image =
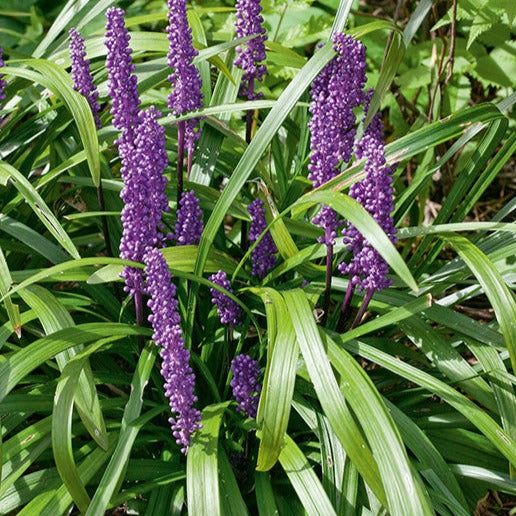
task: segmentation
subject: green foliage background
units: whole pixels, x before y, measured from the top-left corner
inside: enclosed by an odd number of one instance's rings
[[[0,10],[0,43],[9,59],[3,72],[8,82],[0,126],[0,372],[1,461],[0,513],[65,514],[72,508],[92,516],[117,508],[139,514],[417,514],[466,515],[487,508],[508,515],[516,497],[516,400],[514,392],[516,356],[516,305],[511,289],[515,279],[514,150],[515,7],[510,0],[471,0],[367,3],[330,0],[262,3],[268,32],[267,77],[261,89],[264,101],[237,101],[239,72],[234,66],[234,3],[215,0],[195,3],[189,13],[203,84],[205,121],[188,187],[195,190],[205,214],[205,229],[199,246],[170,247],[163,251],[177,284],[183,331],[192,356],[203,423],[186,458],[181,455],[166,422],[169,416],[150,328],[135,326],[133,305],[123,297],[118,275],[125,263],[115,256],[120,236],[121,180],[109,113],[103,40],[104,13],[113,1],[71,1],[3,0]],[[315,192],[307,178],[309,85],[334,54],[327,42],[333,30],[345,30],[360,38],[368,48],[368,85],[377,88],[371,109],[381,109],[387,132],[387,162],[397,164],[395,212],[399,243],[393,247],[376,223],[346,194],[350,185],[363,177],[363,163],[354,163]],[[339,311],[348,278],[334,275],[330,316],[325,326],[315,321],[324,285],[324,247],[315,241],[320,232],[309,221],[320,203],[327,204],[358,226],[390,264],[394,285],[373,297],[367,319],[355,330],[337,331]],[[116,3],[126,9],[143,106],[155,104],[167,115],[166,2],[137,0]],[[249,255],[240,249],[240,224],[249,219],[245,206],[257,195],[266,202],[269,226],[280,253],[279,263],[261,283],[251,277]],[[67,51],[67,29],[75,25],[83,32],[103,107],[103,129],[97,132],[86,100],[72,90]],[[261,360],[263,387],[257,420],[245,420],[230,397],[228,363],[242,350]],[[246,312],[245,324],[232,336],[221,326],[210,300],[208,274],[221,269],[233,276],[235,295]],[[255,135],[250,145],[245,145],[243,113],[256,109]],[[171,171],[176,161],[177,131],[165,117]],[[164,222],[172,228],[175,221],[175,180],[167,186],[171,209]],[[102,219],[108,222],[115,257],[109,256],[103,234]],[[107,209],[99,209],[95,188],[102,182]],[[336,244],[336,264],[346,257],[341,237]],[[138,347],[138,334],[147,340],[143,350]]]

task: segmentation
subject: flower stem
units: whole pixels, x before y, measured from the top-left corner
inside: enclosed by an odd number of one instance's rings
[[[350,303],[352,297],[354,292],[354,287],[351,281],[349,281],[345,296],[343,302],[339,319],[337,326],[337,331],[340,333],[344,331],[344,324],[346,317],[346,313]]]
[[[181,120],[178,124],[178,135],[177,158],[177,203],[181,198],[183,190],[183,174],[184,158],[185,136],[185,122]]]
[[[352,329],[359,325],[372,297],[374,293],[374,289],[370,288],[367,291],[359,310],[353,323],[351,327],[351,329]]]
[[[144,325],[143,316],[142,291],[136,291],[134,297],[135,304],[136,320],[136,324],[140,327]],[[138,344],[141,351],[144,345],[144,338],[141,334],[138,337]]]
[[[324,326],[327,322],[330,305],[331,295],[332,274],[333,258],[333,245],[328,245],[327,243],[326,247],[327,251],[326,260],[326,269],[325,288],[323,310],[323,316],[321,324]],[[328,233],[328,230],[325,231]]]

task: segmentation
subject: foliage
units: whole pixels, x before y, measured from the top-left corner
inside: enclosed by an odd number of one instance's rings
[[[0,314],[1,513],[64,514],[74,507],[90,516],[119,507],[137,514],[422,514],[471,515],[481,500],[500,511],[515,501],[516,431],[516,304],[510,287],[514,279],[515,225],[509,221],[516,207],[509,172],[516,145],[512,115],[515,42],[511,39],[516,13],[512,2],[503,0],[409,1],[399,10],[393,1],[376,8],[348,1],[262,2],[266,27],[268,76],[260,87],[264,100],[237,100],[240,71],[234,65],[233,2],[194,3],[189,14],[204,92],[203,129],[186,189],[194,189],[206,217],[200,245],[168,247],[162,251],[176,282],[184,339],[191,352],[202,423],[185,458],[170,433],[168,405],[149,326],[136,326],[133,302],[124,296],[119,275],[124,265],[142,266],[116,258],[121,232],[120,168],[109,111],[103,30],[105,10],[114,2],[3,0],[0,12],[0,44],[4,47],[6,92],[0,125]],[[335,54],[327,43],[332,31],[346,28],[368,47],[368,85],[376,88],[368,117],[380,108],[387,131],[386,162],[395,166],[395,218],[399,241],[395,247],[372,218],[347,193],[350,185],[363,177],[363,162],[354,163],[315,191],[306,177],[309,145],[307,100],[310,84]],[[309,221],[320,204],[328,205],[357,227],[390,264],[393,286],[373,296],[365,322],[355,328],[338,319],[348,280],[336,269],[347,253],[342,237],[336,239],[329,317],[323,323],[319,317],[325,285],[325,246],[316,242],[322,232]],[[176,218],[177,129],[168,107],[166,1],[124,1],[143,107],[154,104],[164,113],[169,169],[167,227],[173,230]],[[246,206],[258,196],[265,204],[270,230],[279,252],[278,263],[261,282],[251,274],[251,250],[240,246],[241,227],[250,220]],[[66,36],[73,25],[83,33],[101,101],[103,129],[97,132],[87,101],[72,89]],[[230,360],[243,351],[261,363],[263,385],[257,419],[246,419],[231,396]],[[232,279],[233,297],[243,310],[242,326],[223,328],[211,300],[209,275],[221,269]],[[254,111],[253,140],[245,143],[245,111]],[[96,187],[102,183],[106,207],[99,206]],[[352,298],[353,311],[361,305],[362,293]],[[106,244],[106,223],[114,257]]]

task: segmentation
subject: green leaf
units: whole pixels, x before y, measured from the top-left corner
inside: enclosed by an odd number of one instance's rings
[[[379,469],[390,512],[397,514],[431,514],[430,506],[419,479],[412,470],[398,430],[373,383],[360,366],[349,354],[343,352],[338,356],[332,356],[331,363],[341,375],[341,389],[361,425]],[[326,415],[337,434],[335,424],[322,399],[322,389],[330,390],[330,377],[334,382],[334,376],[324,349],[324,343],[318,331],[305,293],[300,290],[286,292],[284,296],[290,312],[301,350],[306,362],[309,373]],[[364,476],[361,465],[342,441],[344,447],[360,473]],[[370,483],[371,490],[376,493]],[[378,492],[383,496],[383,491]]]
[[[309,196],[304,196],[294,203],[289,209],[301,208],[305,209],[319,203],[328,205],[352,223],[357,228],[393,269],[409,288],[417,292],[418,287],[410,271],[402,258],[390,240],[381,228],[360,204],[349,196],[335,192],[329,192],[319,191],[313,193]]]
[[[137,422],[141,412],[144,390],[147,385],[156,356],[155,345],[149,342],[142,350],[131,384],[131,393],[125,408],[121,424],[121,432],[114,452],[104,472],[89,506],[85,514],[89,516],[104,514],[111,499],[123,478],[128,460],[135,440],[141,427]]]
[[[252,289],[261,296],[266,309],[269,341],[268,346],[267,365],[256,419],[259,429],[260,444],[256,467],[257,471],[268,471],[274,466],[284,445],[289,419],[296,375],[299,350],[286,306],[280,293],[272,289]]]
[[[315,514],[329,516],[336,515],[335,509],[332,505],[324,489],[308,461],[293,439],[287,435],[286,442],[279,459],[282,466],[308,514]]]
[[[94,341],[107,336],[117,336],[121,338],[130,335],[151,335],[150,330],[140,327],[117,323],[86,323],[58,331],[49,336],[38,339],[21,349],[3,358],[0,362],[0,403],[7,394],[30,372],[57,354],[72,347]]]
[[[347,343],[342,343],[343,347],[352,353],[357,354],[414,383],[436,394],[462,414],[488,438],[509,461],[516,464],[516,444],[511,438],[486,412],[465,396],[452,387],[421,370],[367,344],[355,340]],[[330,333],[334,341],[328,338],[328,355],[332,361],[342,350],[337,346],[341,338],[336,334]]]
[[[107,434],[104,419],[102,414],[93,376],[89,363],[85,363],[81,369],[78,388],[75,398],[76,407],[83,422],[91,436],[103,449],[107,449]],[[29,306],[34,310],[48,335],[65,328],[71,327],[75,324],[71,316],[61,303],[47,290],[37,285],[33,285],[20,291],[20,295]],[[83,347],[77,346],[64,351],[56,355],[56,360],[61,371],[63,371],[66,365]]]
[[[52,445],[56,466],[63,481],[77,506],[82,512],[86,511],[90,502],[90,498],[81,480],[74,460],[72,444],[72,416],[74,400],[80,376],[89,356],[103,347],[111,338],[100,341],[78,354],[67,363],[63,370],[56,389],[52,419]]]
[[[4,304],[13,330],[19,339],[21,336],[21,330],[22,324],[18,305],[13,303],[10,297],[4,299]],[[12,281],[9,269],[2,250],[0,246],[0,294],[2,297],[6,295],[12,284]]]
[[[516,371],[516,303],[513,296],[506,285],[495,266],[481,250],[466,238],[458,235],[448,235],[444,237],[455,249],[473,273],[480,284],[493,307],[497,319],[507,347],[511,361],[513,371]]]
[[[386,503],[386,499],[377,465],[369,447],[360,429],[355,422],[342,394],[325,352],[309,305],[303,292],[291,291],[284,293],[285,302],[288,308],[297,339],[311,379],[324,412],[341,443],[367,484],[376,493],[378,498]]]
[[[86,98],[73,90],[71,79],[64,70],[52,62],[40,59],[26,59],[18,62],[33,67],[36,71],[29,70],[24,68],[4,67],[1,71],[6,75],[12,75],[24,78],[43,85],[61,98],[71,113],[76,123],[79,134],[85,150],[92,179],[97,187],[100,183],[100,155],[97,135],[97,131],[91,109]]]
[[[72,241],[59,222],[48,207],[42,198],[36,191],[30,183],[20,172],[10,165],[3,161],[0,161],[0,184],[6,186],[9,181],[13,184],[24,197],[25,201],[30,205],[34,212],[49,231],[70,255],[75,258],[80,258],[79,253]]]
[[[202,410],[202,428],[194,433],[192,437],[192,442],[187,455],[187,494],[189,502],[189,514],[209,514],[215,516],[222,514],[219,486],[218,461],[218,446],[219,432],[223,415],[230,402],[226,402],[208,406]]]
[[[271,484],[270,476],[268,472],[263,472],[255,471],[255,478],[256,500],[257,503],[259,516],[279,516],[279,512],[274,499],[274,493]]]

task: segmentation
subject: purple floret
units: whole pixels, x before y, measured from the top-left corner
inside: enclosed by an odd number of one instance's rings
[[[71,61],[71,73],[73,81],[73,88],[86,98],[90,106],[95,122],[97,128],[100,129],[102,127],[98,113],[100,110],[100,105],[97,101],[98,95],[97,89],[93,82],[93,78],[90,69],[90,62],[86,57],[86,53],[84,40],[80,34],[75,28],[71,28],[69,32],[70,37],[69,50]]]
[[[252,274],[262,280],[269,270],[273,268],[276,263],[277,259],[275,254],[278,250],[269,231],[267,232],[252,252]],[[262,200],[256,199],[248,207],[248,211],[252,217],[248,237],[249,242],[255,242],[267,227],[267,223],[265,217],[265,212]]]
[[[145,251],[147,247],[162,247],[165,237],[162,232],[164,227],[161,221],[163,211],[168,211],[168,199],[165,193],[167,180],[164,174],[168,161],[165,146],[165,128],[158,123],[161,113],[152,106],[139,114],[139,122],[134,131],[134,140],[133,145],[124,157],[122,171],[124,186],[120,195],[124,203],[122,214],[123,233],[120,245],[120,258],[141,262]],[[122,275],[126,281],[126,291],[132,295],[136,292],[142,292],[142,271],[136,268],[126,267]]]
[[[130,133],[132,129],[138,122],[138,108],[140,101],[137,86],[137,78],[133,73],[135,69],[131,56],[132,51],[129,45],[130,36],[124,24],[124,11],[119,8],[109,8],[106,13],[107,21],[106,25],[105,44],[107,48],[106,67],[108,71],[108,89],[112,102],[111,113],[113,117],[113,124],[115,128]],[[129,134],[124,134],[121,139],[131,139]]]
[[[194,191],[192,190],[187,192],[183,192],[177,212],[177,221],[176,223],[174,237],[178,245],[198,245],[203,231],[203,214],[199,204],[199,200],[195,195]]]
[[[198,69],[193,63],[193,59],[199,53],[193,48],[191,32],[187,19],[187,10],[185,0],[168,0],[168,18],[169,24],[167,29],[169,43],[168,64],[174,71],[168,76],[173,89],[168,98],[168,105],[174,115],[180,115],[202,107],[202,96],[201,89],[202,83]],[[185,129],[186,147],[189,153],[193,152],[195,143],[200,136],[199,123],[199,117],[185,121]]]
[[[257,36],[243,45],[236,47],[237,58],[233,63],[243,70],[243,75],[240,88],[239,95],[250,100],[261,98],[261,95],[255,93],[254,88],[254,80],[262,81],[267,72],[267,68],[264,64],[260,64],[266,59],[265,46],[265,42],[267,38],[265,35],[265,29],[262,25],[263,19],[260,14],[262,9],[259,0],[236,0],[236,10],[237,10],[235,27],[237,36],[239,38],[255,35]]]
[[[234,397],[238,404],[237,411],[244,411],[249,418],[254,418],[256,417],[259,400],[259,394],[263,386],[257,381],[260,374],[259,364],[249,356],[244,354],[240,354],[233,359],[231,365],[231,370],[233,377],[230,383]]]
[[[220,318],[222,324],[233,326],[239,325],[242,313],[239,305],[225,294],[214,288],[210,288],[210,291],[213,297],[212,301],[217,307],[217,312]],[[209,280],[219,286],[231,293],[234,293],[224,271],[220,270],[217,273],[210,276]]]
[[[345,34],[336,33],[333,40],[333,47],[337,54],[312,83],[310,110],[312,117],[308,125],[311,134],[309,174],[308,178],[313,181],[314,187],[319,187],[337,175],[339,164],[348,162],[351,158],[356,131],[354,127],[356,119],[353,109],[364,102],[363,88],[366,81],[365,70],[365,48],[360,42]],[[313,219],[313,223],[325,229],[325,235],[319,238],[319,242],[328,245],[333,245],[339,223],[337,215],[330,208],[323,206],[318,215]]]
[[[195,376],[190,366],[190,352],[185,348],[180,325],[180,317],[177,311],[176,289],[171,280],[171,276],[164,258],[157,248],[147,250],[144,256],[145,270],[147,282],[146,292],[150,297],[148,305],[152,312],[148,319],[151,323],[154,331],[152,338],[160,349],[160,355],[162,359],[161,373],[165,381],[164,389],[171,411],[174,415],[169,420],[176,443],[183,447],[181,451],[186,454],[191,441],[191,434],[201,427],[201,413],[192,405],[198,400],[194,394]]]
[[[356,183],[350,188],[350,196],[361,204],[382,228],[392,242],[396,242],[396,231],[391,214],[393,210],[392,168],[386,165],[381,114],[377,113],[367,128],[362,139],[356,143],[356,153],[357,159],[366,158],[365,168],[366,176],[363,180]],[[389,286],[392,282],[387,277],[388,265],[381,256],[352,224],[348,223],[343,231],[344,241],[352,255],[351,262],[347,264],[343,263],[338,268],[344,274],[348,274],[353,287],[358,285],[360,290],[379,291]]]

